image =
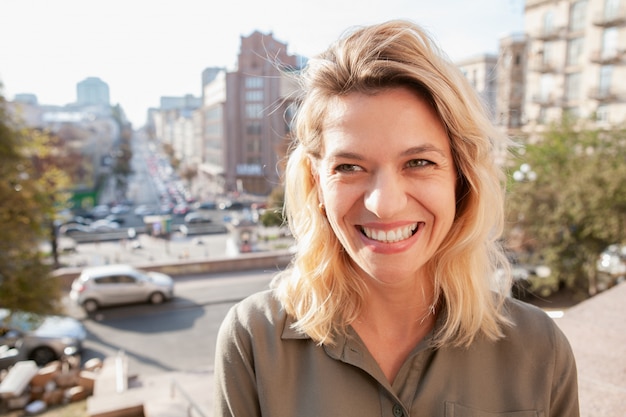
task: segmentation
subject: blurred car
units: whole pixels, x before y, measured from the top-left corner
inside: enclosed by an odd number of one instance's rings
[[[602,291],[608,289],[625,280],[626,280],[626,245],[614,244],[609,246],[600,254],[596,263],[597,279],[597,290]]]
[[[110,208],[106,205],[96,205],[90,212],[90,213],[94,218],[98,219],[103,218],[110,214]]]
[[[57,315],[42,315],[28,312],[0,309],[0,346],[19,351],[19,357],[34,361],[39,366],[43,366],[48,363],[66,356],[71,356],[80,352],[86,336],[86,331],[82,323],[74,318]]]
[[[178,204],[173,207],[172,212],[173,214],[180,215],[185,215],[190,212],[191,209],[189,205],[182,203],[183,204]]]
[[[94,229],[90,228],[89,226],[85,226],[76,224],[68,224],[70,225],[61,226],[59,229],[59,233],[63,235],[70,236],[75,235],[73,234],[89,233],[93,233]]]
[[[225,202],[221,202],[218,206],[219,209],[222,210],[238,211],[243,210],[249,207],[245,204],[241,202],[237,201],[227,201]]]
[[[100,219],[102,220],[97,220],[92,223],[89,227],[93,232],[109,232],[118,230],[120,228],[120,224],[116,222],[105,219]]]
[[[206,201],[195,204],[195,208],[199,210],[215,210],[218,208],[217,204],[213,201]]]
[[[542,297],[546,297],[558,290],[558,282],[554,278],[549,267],[540,263],[531,262],[525,254],[508,251],[506,254],[510,262],[512,283],[510,290],[510,295],[514,298],[523,300],[529,298],[538,296]],[[524,258],[524,262],[519,258]]]
[[[113,206],[112,206],[110,210],[110,213],[116,215],[124,214],[129,213],[131,209],[130,205],[124,204],[117,204]]]
[[[211,223],[212,221],[211,217],[202,214],[197,212],[192,212],[187,214],[184,218],[185,223],[190,224],[202,224]]]
[[[152,206],[146,205],[138,205],[134,210],[134,214],[138,216],[142,216],[156,214],[158,211],[158,209]]]
[[[92,223],[93,220],[82,216],[76,216],[64,222],[59,224],[59,227],[75,226],[78,225],[83,226],[87,226]]]
[[[121,225],[125,224],[126,220],[122,215],[111,214],[107,216],[102,220],[104,220],[113,223],[118,223],[116,224]]]
[[[70,298],[87,312],[92,313],[105,306],[135,303],[144,303],[159,304],[171,299],[174,294],[174,280],[166,274],[141,270],[129,265],[119,264],[90,267],[83,269],[80,275],[73,281],[70,292]]]

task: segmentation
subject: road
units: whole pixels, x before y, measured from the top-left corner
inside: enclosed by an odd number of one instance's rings
[[[160,306],[138,305],[111,308],[102,310],[92,318],[86,318],[83,312],[75,308],[70,309],[71,314],[83,319],[89,337],[85,343],[82,360],[115,356],[119,351],[123,351],[129,359],[129,370],[131,374],[146,376],[171,371],[204,371],[213,369],[216,333],[228,309],[236,302],[248,295],[268,287],[269,282],[276,271],[248,271],[197,277],[177,277],[175,299]]]

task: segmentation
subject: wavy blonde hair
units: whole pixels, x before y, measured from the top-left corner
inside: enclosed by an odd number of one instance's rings
[[[295,140],[287,164],[285,176],[285,213],[297,244],[297,251],[290,267],[276,277],[273,286],[287,313],[297,318],[294,327],[321,344],[333,344],[335,332],[343,332],[359,313],[367,290],[351,265],[350,260],[319,207],[318,192],[310,161],[323,155],[323,126],[329,102],[333,97],[355,92],[373,94],[393,87],[406,87],[426,98],[432,104],[448,133],[452,152],[458,173],[456,217],[451,229],[426,268],[434,280],[435,298],[445,305],[445,323],[434,338],[437,345],[467,346],[480,333],[493,340],[501,337],[501,326],[510,322],[502,310],[504,295],[494,291],[496,269],[510,269],[498,242],[504,219],[504,175],[495,162],[496,151],[503,149],[507,140],[490,122],[482,102],[457,67],[449,61],[424,30],[412,22],[396,20],[353,30],[347,33],[323,53],[309,61],[300,78],[304,92],[295,122]]]

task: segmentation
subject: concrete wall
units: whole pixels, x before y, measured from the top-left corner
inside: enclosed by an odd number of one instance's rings
[[[198,261],[181,261],[173,263],[151,263],[143,265],[137,265],[137,267],[144,270],[161,272],[169,275],[176,279],[176,276],[189,275],[210,274],[222,272],[239,271],[261,269],[273,269],[277,270],[285,268],[292,259],[292,254],[289,250],[243,254],[233,257],[200,262]],[[80,275],[82,268],[62,268],[53,272],[53,276],[61,281],[63,289],[69,290],[74,279]]]

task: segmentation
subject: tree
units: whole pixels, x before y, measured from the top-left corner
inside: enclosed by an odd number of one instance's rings
[[[273,189],[268,198],[268,208],[264,211],[260,217],[260,221],[265,227],[278,226],[284,225],[285,221],[283,216],[284,200],[284,188],[281,186]]]
[[[525,237],[523,245],[534,258],[540,257],[551,268],[552,276],[562,286],[587,294],[595,294],[596,261],[601,251],[613,243],[626,242],[626,138],[626,131],[622,129],[603,130],[586,128],[565,119],[560,124],[552,126],[536,143],[527,145],[520,149],[517,161],[523,169],[510,177],[507,207],[510,230],[522,230]]]
[[[47,237],[54,216],[55,194],[58,186],[63,186],[64,180],[61,170],[47,167],[46,163],[49,150],[45,145],[46,136],[40,132],[16,128],[9,118],[6,110],[4,98],[0,94],[0,225],[0,306],[11,309],[18,309],[41,313],[60,312],[60,284],[50,277],[52,267],[40,250],[40,243]]]

